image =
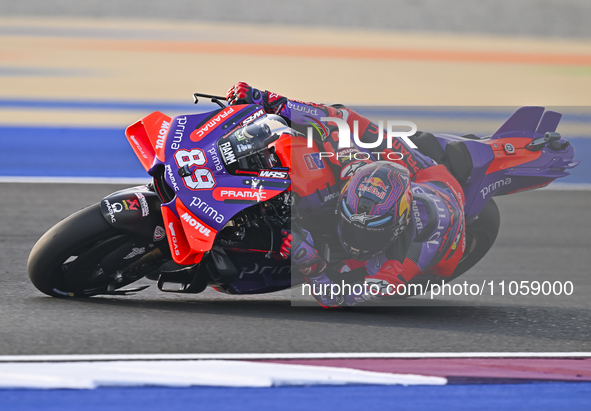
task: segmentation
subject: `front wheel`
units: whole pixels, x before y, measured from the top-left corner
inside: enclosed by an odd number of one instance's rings
[[[54,226],[40,238],[33,248],[28,260],[28,272],[30,280],[41,292],[54,297],[84,297],[107,292],[119,275],[112,265],[115,256],[125,251],[126,245],[135,245],[130,236],[122,234],[110,225],[104,218],[101,212],[99,203],[84,209],[66,218]],[[130,282],[118,280],[122,283],[113,288],[118,288]],[[129,264],[132,260],[126,260],[125,264]]]

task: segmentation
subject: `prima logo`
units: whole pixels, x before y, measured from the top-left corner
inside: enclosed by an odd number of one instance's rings
[[[213,147],[211,149],[207,151],[212,159],[216,169],[216,171],[221,171],[223,170],[220,159],[219,158],[216,151],[215,147],[211,146]]]
[[[427,249],[432,245],[439,247],[440,243],[440,238],[443,237],[443,233],[446,227],[445,220],[448,218],[446,212],[446,208],[442,204],[442,200],[435,196],[431,196],[433,202],[435,206],[438,211],[437,216],[437,225],[435,229],[428,239],[427,242]]]
[[[289,274],[291,270],[291,265],[277,266],[260,266],[255,262],[253,268],[249,267],[240,267],[240,271],[239,278],[242,279],[245,274],[251,274],[260,275],[266,272],[270,275],[274,275]]]
[[[489,194],[495,193],[493,192],[497,191],[500,187],[511,184],[511,178],[507,177],[507,178],[496,181],[483,188],[480,192],[482,195],[484,200]]]
[[[387,148],[392,149],[392,141],[394,137],[400,138],[411,148],[415,149],[418,147],[408,138],[417,132],[417,127],[415,123],[409,121],[395,120],[388,120],[386,130]],[[351,130],[346,120],[335,117],[323,117],[319,120],[326,122],[332,122],[336,124],[338,128],[339,143],[337,148],[342,149],[352,147],[351,138]],[[379,147],[382,144],[384,137],[383,133],[379,133],[375,142],[371,143],[365,143],[360,140],[358,129],[358,120],[353,121],[353,138],[355,145],[361,148],[371,149]],[[308,127],[307,134],[307,148],[314,148],[313,137],[313,127]],[[393,127],[410,127],[409,131],[398,131],[393,129]],[[381,130],[384,128],[384,122],[380,120],[378,123],[378,129]]]
[[[218,223],[222,223],[225,218],[223,215],[219,214],[217,210],[207,204],[198,197],[194,197],[190,205],[190,206],[195,207],[214,220]]]
[[[292,103],[292,102],[288,100],[287,103],[288,108],[297,111],[301,112],[305,114],[310,114],[315,116],[318,115],[318,110],[315,108],[308,107],[307,105],[296,103]],[[324,120],[324,118],[321,119]]]
[[[181,117],[177,118],[177,127],[174,134],[173,139],[171,146],[172,149],[177,150],[180,148],[180,144],[182,141],[183,135],[187,121],[186,117]]]

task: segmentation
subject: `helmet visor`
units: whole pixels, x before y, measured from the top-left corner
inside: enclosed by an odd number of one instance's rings
[[[385,228],[375,228],[362,225],[351,221],[341,215],[339,221],[340,239],[342,244],[346,251],[356,259],[361,260],[370,258],[375,255],[384,250],[395,238],[394,234],[391,229]]]

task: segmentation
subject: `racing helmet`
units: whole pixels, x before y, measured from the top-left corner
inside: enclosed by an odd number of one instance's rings
[[[338,202],[337,211],[338,222],[337,229],[340,242],[346,252],[355,260],[364,261],[369,259],[387,249],[388,259],[395,259],[403,262],[411,242],[413,233],[410,215],[410,207],[412,203],[412,194],[410,184],[410,172],[403,166],[395,163],[384,161],[379,161],[360,167],[343,188]]]

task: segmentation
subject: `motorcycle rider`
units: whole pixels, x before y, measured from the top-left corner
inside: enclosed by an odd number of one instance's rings
[[[292,261],[304,275],[316,300],[325,307],[354,305],[398,294],[404,294],[405,286],[421,273],[442,278],[451,276],[462,256],[465,246],[464,201],[461,186],[444,165],[440,165],[419,151],[410,147],[401,139],[392,140],[392,149],[386,148],[385,140],[375,151],[384,154],[378,158],[370,154],[371,159],[354,155],[365,151],[355,145],[345,149],[338,149],[338,130],[328,125],[319,140],[326,151],[335,155],[328,157],[336,177],[343,185],[337,205],[337,231],[340,242],[349,257],[341,263],[337,273],[328,273],[326,261],[320,256],[310,232],[301,227],[294,225],[282,244],[281,253],[286,258],[292,253]],[[361,142],[374,142],[383,130],[366,118],[343,106],[329,106],[292,100],[268,91],[261,92],[242,81],[228,89],[227,98],[229,104],[258,104],[263,106],[266,112],[279,115],[289,120],[292,127],[311,124],[310,120],[320,121],[320,117],[336,117],[346,120],[351,130],[356,120]],[[396,156],[392,159],[389,153],[400,153],[402,157]]]

